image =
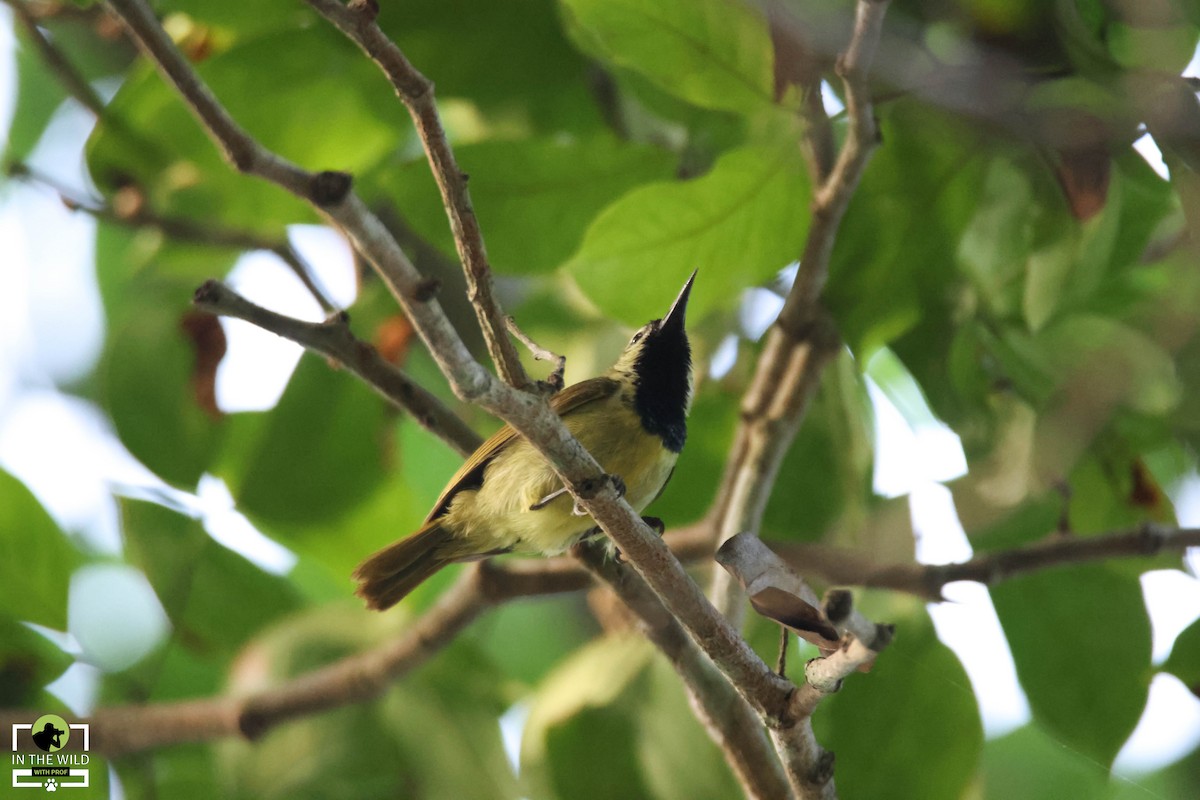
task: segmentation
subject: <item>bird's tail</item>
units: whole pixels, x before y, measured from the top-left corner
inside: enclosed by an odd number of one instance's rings
[[[441,520],[433,520],[411,535],[386,547],[370,556],[355,569],[354,578],[360,583],[356,591],[366,602],[369,608],[382,611],[393,606],[434,573],[457,559],[445,552],[453,536],[440,524]]]

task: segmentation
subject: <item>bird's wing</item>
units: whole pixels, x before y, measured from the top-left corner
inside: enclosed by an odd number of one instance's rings
[[[482,484],[485,469],[497,454],[518,438],[518,434],[512,427],[506,424],[480,446],[467,460],[449,482],[427,517],[426,522],[445,514],[454,498],[460,491],[479,488]],[[619,388],[619,383],[611,378],[597,377],[577,383],[560,391],[551,398],[549,404],[552,411],[562,416],[586,404],[611,397]]]

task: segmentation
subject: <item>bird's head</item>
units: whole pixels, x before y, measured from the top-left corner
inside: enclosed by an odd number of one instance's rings
[[[691,351],[685,327],[686,308],[695,276],[693,271],[665,316],[647,323],[635,333],[612,370],[632,382],[636,409],[646,430],[661,437],[666,447],[676,452],[682,449],[686,435],[686,418],[691,399],[692,387]]]

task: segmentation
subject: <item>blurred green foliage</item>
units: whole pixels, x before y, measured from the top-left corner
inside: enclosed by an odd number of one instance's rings
[[[902,559],[913,553],[912,527],[904,501],[871,494],[875,446],[866,370],[913,425],[940,418],[962,439],[970,473],[949,484],[969,540],[979,550],[1010,547],[1046,536],[1064,518],[1076,536],[1175,520],[1166,489],[1195,470],[1200,441],[1200,280],[1192,225],[1199,224],[1200,107],[1180,75],[1200,38],[1200,4],[1188,2],[892,0],[872,86],[882,139],[840,229],[824,300],[848,346],[828,369],[766,510],[767,536],[848,545]],[[383,4],[379,23],[436,84],[444,121],[466,173],[507,305],[543,345],[567,354],[574,379],[603,369],[632,327],[658,315],[686,273],[700,268],[690,320],[700,377],[687,450],[656,511],[672,525],[701,518],[718,484],[758,345],[745,318],[745,290],[768,285],[802,253],[813,192],[801,145],[804,79],[830,78],[853,21],[851,0],[784,0],[766,17],[759,5],[717,0],[515,0],[503,3],[422,0]],[[97,225],[95,260],[108,328],[96,375],[74,388],[105,410],[124,446],[167,483],[190,492],[205,473],[225,480],[240,511],[299,558],[288,577],[272,574],[212,540],[195,519],[145,501],[122,501],[122,553],[99,556],[63,532],[19,481],[0,472],[0,706],[62,707],[43,690],[75,659],[21,622],[66,630],[70,576],[80,564],[117,559],[145,573],[171,625],[170,637],[138,664],[102,675],[99,700],[113,704],[189,698],[272,685],[396,636],[452,579],[441,575],[384,618],[367,616],[350,599],[349,569],[367,553],[415,527],[460,459],[343,372],[306,355],[277,405],[265,411],[222,414],[203,398],[222,347],[185,321],[193,287],[230,269],[239,250],[186,242],[110,220]],[[272,730],[262,742],[180,746],[116,764],[127,797],[729,798],[738,790],[730,772],[691,714],[673,673],[646,643],[601,633],[585,603],[559,597],[497,609],[378,701],[307,718]],[[1141,714],[1155,668],[1137,571],[1180,563],[1163,559],[1044,572],[1000,583],[992,595],[1034,717],[1026,727],[985,743],[970,682],[919,606],[891,603],[899,636],[869,674],[853,676],[815,718],[819,740],[837,753],[837,784],[847,798],[1133,797],[1107,770]],[[456,258],[448,226],[411,122],[376,68],[328,24],[294,0],[164,0],[157,5],[169,30],[237,120],[267,146],[307,168],[352,171],[360,193],[436,264]],[[229,170],[175,93],[114,34],[91,3],[40,21],[87,78],[118,88],[87,144],[87,167],[104,201],[134,200],[161,215],[283,240],[288,225],[317,219],[311,209],[277,189]],[[21,33],[8,161],[27,158],[65,94]],[[379,285],[364,275],[352,325],[371,341],[396,313]],[[1162,668],[1198,691],[1200,638],[1193,623]],[[1144,782],[1167,797],[1200,795],[1194,755]],[[505,758],[498,719],[515,701],[528,714],[516,772]],[[396,354],[433,391],[454,402],[415,339]],[[1161,178],[1131,146],[1148,131],[1172,171]],[[738,356],[727,374],[713,376],[709,358],[730,335]],[[446,305],[463,331],[475,324],[464,305]],[[845,115],[833,115],[832,136],[844,137]],[[751,639],[770,658],[768,635]]]

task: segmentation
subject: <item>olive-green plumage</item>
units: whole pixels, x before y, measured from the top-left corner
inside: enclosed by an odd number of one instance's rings
[[[372,609],[388,609],[444,565],[509,552],[562,553],[596,525],[590,516],[574,514],[574,502],[547,461],[507,424],[476,450],[450,482],[419,530],[369,557],[354,571],[360,594]],[[625,499],[639,512],[660,494],[672,472],[686,436],[686,416],[691,397],[691,356],[683,320],[694,273],[665,317],[646,324],[634,336],[614,366],[602,376],[576,383],[551,398],[550,407],[563,418],[564,424],[610,475],[620,476],[626,487]]]

